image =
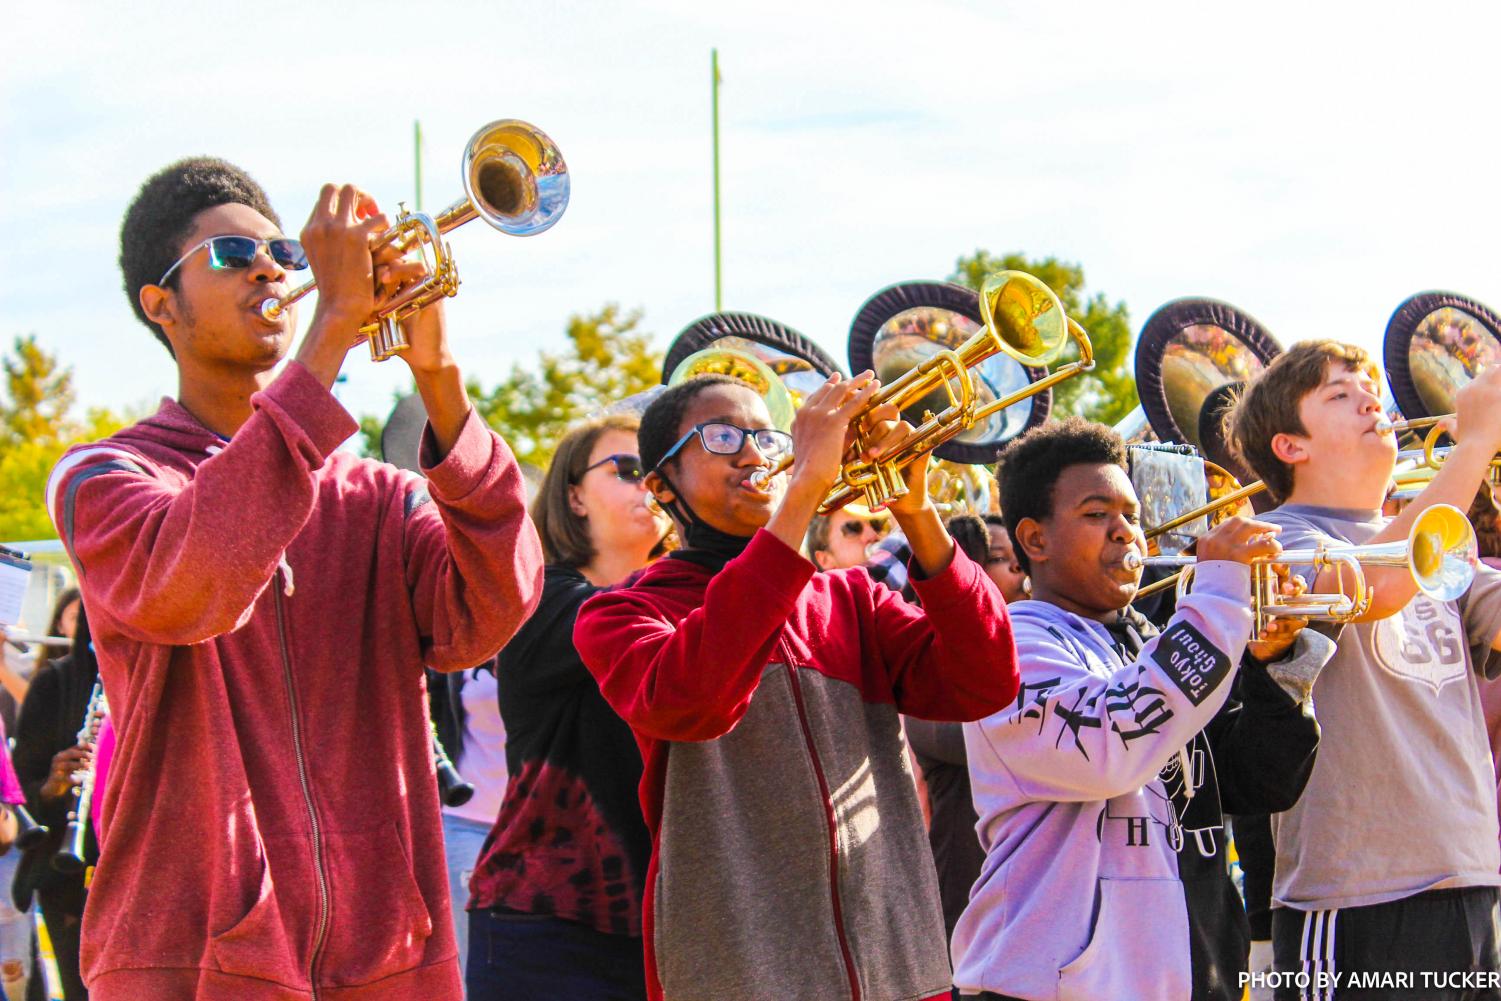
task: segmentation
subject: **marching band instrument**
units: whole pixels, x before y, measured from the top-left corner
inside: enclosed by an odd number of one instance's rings
[[[1192,540],[1193,533],[1180,533],[1176,531],[1203,521],[1200,533],[1236,514],[1250,514],[1247,500],[1265,490],[1265,484],[1257,480],[1243,487],[1227,469],[1200,456],[1198,450],[1189,444],[1176,446],[1139,444],[1128,447],[1130,474],[1141,504],[1141,517],[1146,526],[1143,531],[1152,555],[1180,553]]]
[[[907,494],[901,470],[974,424],[982,413],[987,417],[1005,408],[977,404],[971,369],[1001,352],[1026,365],[1044,366],[1057,358],[1070,338],[1088,340],[1081,327],[1066,316],[1056,294],[1038,279],[1024,272],[1004,271],[988,276],[979,294],[983,327],[967,340],[953,348],[942,348],[879,389],[852,423],[854,438],[836,482],[819,511],[828,514],[857,499],[874,511]],[[863,457],[872,443],[864,419],[870,411],[889,404],[904,412],[922,404],[923,412],[913,431],[872,461]],[[785,457],[770,469],[755,475],[756,484],[763,489],[774,477],[789,468],[796,457]],[[1007,407],[1056,383],[1045,379],[1006,399]],[[1069,376],[1085,370],[1093,363],[1090,359],[1066,366]],[[937,414],[929,407],[935,397],[943,403]]]
[[[1214,299],[1194,297],[1174,300],[1158,308],[1144,324],[1135,351],[1134,363],[1140,406],[1114,427],[1128,445],[1152,440],[1193,445],[1209,458],[1225,465],[1217,449],[1218,423],[1207,419],[1206,406],[1223,386],[1250,381],[1283,351],[1280,345],[1260,323],[1239,308]]]
[[[444,806],[455,807],[464,805],[473,797],[476,791],[475,787],[464,779],[457,770],[438,737],[435,724],[430,721],[432,748],[441,801]]]
[[[428,277],[381,308],[359,332],[368,336],[373,361],[384,361],[409,347],[399,322],[442,298],[455,295],[460,284],[456,264],[442,235],[478,217],[500,232],[525,237],[545,231],[557,222],[569,202],[570,177],[558,148],[544,132],[525,122],[504,118],[481,127],[469,141],[462,159],[464,196],[434,217],[420,212],[411,213],[401,204],[395,225],[372,242],[371,250],[394,246],[403,253],[416,250],[430,255]],[[268,298],[261,303],[262,316],[272,321],[316,287],[316,278],[280,298]]]
[[[97,769],[96,756],[100,729],[109,710],[102,679],[96,678],[88,703],[83,722],[75,742],[88,751],[88,760],[81,772],[81,778],[73,791],[73,805],[69,811],[62,845],[52,859],[52,868],[65,873],[81,873],[87,865],[85,853],[86,833],[89,821]]]
[[[1437,601],[1454,601],[1468,589],[1474,577],[1477,548],[1476,534],[1464,514],[1451,505],[1437,504],[1421,512],[1405,541],[1347,546],[1321,546],[1283,551],[1273,557],[1259,558],[1252,563],[1252,608],[1255,618],[1255,631],[1259,633],[1273,616],[1291,616],[1345,623],[1357,619],[1369,610],[1375,592],[1365,579],[1364,567],[1407,567],[1420,591]],[[1314,575],[1330,567],[1336,571],[1337,590],[1325,593],[1310,592],[1290,597],[1280,594],[1275,566],[1310,566]],[[1195,556],[1141,557],[1132,552],[1126,556],[1127,569],[1149,566],[1183,567],[1176,577],[1179,597],[1189,593]]]
[[[15,845],[24,851],[38,844],[47,837],[50,831],[48,827],[37,822],[22,802],[14,804],[4,804],[15,814],[18,825],[18,830]]]
[[[870,370],[884,383],[891,383],[945,349],[956,349],[982,329],[986,322],[978,290],[949,282],[909,281],[885,287],[862,304],[851,323],[847,348],[851,372]],[[1019,392],[1049,375],[1046,369],[1020,360],[1004,352],[996,352],[968,370],[976,406],[981,409],[1004,397],[1021,398],[1010,407],[996,408],[933,450],[933,459],[967,465],[994,463],[1007,442],[1046,421],[1053,405],[1051,387]],[[924,410],[940,410],[947,402],[942,388],[907,408],[906,418],[913,424],[919,424]]]
[[[927,491],[937,511],[945,518],[960,514],[983,515],[998,512],[997,482],[989,469],[982,465],[957,463],[941,459],[935,459],[930,462],[927,479]]]
[[[774,428],[789,430],[798,404],[782,379],[766,364],[750,353],[727,347],[713,346],[694,353],[683,360],[667,379],[667,386],[673,386],[692,378],[709,374],[726,375],[746,383],[756,390],[765,400]]]
[[[1450,292],[1426,292],[1409,297],[1398,306],[1389,321],[1383,339],[1382,360],[1396,408],[1403,416],[1420,419],[1453,412],[1458,389],[1476,376],[1482,368],[1501,363],[1501,318],[1485,305],[1473,299]]]

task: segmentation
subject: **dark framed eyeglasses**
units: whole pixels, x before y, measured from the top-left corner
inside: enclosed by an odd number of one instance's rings
[[[576,482],[580,481],[590,471],[611,462],[614,466],[614,476],[623,481],[633,483],[641,483],[644,479],[646,472],[638,455],[632,454],[612,454],[586,467],[580,474]]]
[[[199,250],[208,248],[210,265],[215,270],[250,268],[260,247],[264,245],[272,259],[285,270],[294,271],[306,269],[309,265],[304,249],[298,240],[284,237],[264,239],[240,235],[222,235],[209,238],[191,248],[166,270],[157,284],[164,286],[172,274]]]
[[[746,438],[750,437],[760,454],[768,459],[776,460],[791,452],[792,446],[791,435],[780,430],[767,428],[757,429],[743,428],[732,424],[719,422],[707,422],[696,426],[677,441],[653,468],[659,468],[673,457],[691,440],[697,435],[705,450],[713,454],[724,455],[737,455],[743,447]]]
[[[844,522],[841,526],[841,533],[845,536],[851,538],[857,538],[863,534],[864,528],[867,524],[874,530],[877,535],[883,535],[887,530],[888,522],[885,517],[865,519],[855,519]]]

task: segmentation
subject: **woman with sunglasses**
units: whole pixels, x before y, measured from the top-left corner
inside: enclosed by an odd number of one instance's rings
[[[573,639],[607,701],[633,729],[645,762],[640,794],[654,843],[643,925],[649,998],[776,998],[780,1001],[936,999],[949,997],[950,971],[936,880],[899,728],[898,712],[945,720],[977,720],[1010,703],[1017,691],[1017,670],[1004,603],[984,572],[954,547],[926,494],[924,460],[904,471],[910,492],[888,508],[912,545],[920,609],[874,582],[862,568],[819,573],[797,548],[838,473],[854,420],[879,385],[866,373],[848,381],[835,375],[806,398],[788,434],[774,428],[761,396],[736,379],[707,375],[670,388],[648,406],[639,435],[647,485],[675,522],[685,545],[622,587],[593,596],[579,613]],[[759,490],[754,476],[790,450],[797,456],[788,477]],[[878,448],[900,433],[894,406],[875,411]]]
[[[630,730],[607,705],[573,645],[573,623],[581,604],[590,596],[621,581],[660,554],[669,525],[661,511],[649,506],[636,442],[637,418],[620,414],[573,427],[560,442],[531,509],[547,560],[542,598],[537,611],[500,654],[496,672],[501,713],[506,729],[509,779],[502,805],[473,877],[466,984],[469,1001],[522,1001],[533,998],[567,998],[571,1001],[624,1001],[646,997],[641,942],[641,903],[651,845],[636,794],[643,766]]]

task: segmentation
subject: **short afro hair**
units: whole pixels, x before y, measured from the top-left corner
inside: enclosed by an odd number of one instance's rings
[[[1067,468],[1078,465],[1115,465],[1128,470],[1126,448],[1120,436],[1109,427],[1077,416],[1062,421],[1046,423],[1027,432],[1010,443],[1000,455],[997,475],[1000,486],[1002,516],[1018,562],[1024,571],[1031,572],[1030,564],[1024,549],[1017,541],[1016,528],[1023,519],[1044,520],[1052,515],[1055,484]]]
[[[649,472],[656,470],[662,459],[680,437],[679,427],[691,401],[708,388],[718,385],[728,385],[756,392],[749,384],[727,375],[707,374],[692,378],[668,388],[652,400],[642,415],[638,436],[638,445],[643,468]]]
[[[963,513],[952,516],[946,523],[947,531],[957,547],[974,562],[982,567],[987,563],[989,554],[989,532],[985,522],[979,516],[969,513]]]
[[[125,292],[137,317],[172,354],[172,349],[162,329],[148,318],[140,305],[139,294],[144,285],[155,284],[180,255],[180,245],[192,229],[197,214],[222,204],[243,204],[259,212],[278,227],[282,226],[262,187],[241,169],[218,158],[198,157],[179,161],[157,172],[144,183],[127,210],[121,227],[119,260]]]

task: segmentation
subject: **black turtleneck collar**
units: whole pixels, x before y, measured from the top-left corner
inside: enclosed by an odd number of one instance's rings
[[[669,554],[671,558],[679,559],[705,567],[716,574],[732,559],[741,554],[750,543],[751,538],[732,535],[713,527],[699,517],[665,473],[659,470],[659,474],[669,489],[673,490],[674,499],[663,505],[682,527],[683,547]]]

